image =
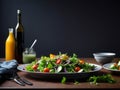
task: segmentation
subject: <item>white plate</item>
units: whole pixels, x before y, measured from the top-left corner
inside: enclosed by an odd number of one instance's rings
[[[103,67],[104,69],[115,72],[120,72],[120,70],[110,69],[110,66],[116,63],[106,63],[108,64],[104,64]]]
[[[26,65],[29,65],[27,64],[22,64],[18,66],[17,69],[26,73],[33,77],[37,78],[46,79],[61,79],[62,77],[66,77],[68,79],[74,79],[78,78],[76,79],[80,78],[83,79],[81,78],[86,78],[94,74],[96,74],[96,72],[100,71],[102,68],[102,66],[96,64],[92,64],[90,65],[95,65],[96,66],[95,70],[88,72],[84,72],[76,73],[78,72],[74,73],[67,73],[69,72],[65,73],[66,72],[60,73],[51,73],[47,72],[49,73],[39,72],[34,72],[26,71],[25,69]]]

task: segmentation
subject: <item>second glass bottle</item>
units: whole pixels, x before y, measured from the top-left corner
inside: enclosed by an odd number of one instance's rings
[[[18,62],[19,63],[23,63],[22,60],[23,62],[22,58],[22,54],[24,50],[24,30],[21,19],[21,10],[17,10],[17,24],[15,29],[15,33],[16,45],[16,49],[14,50],[16,50],[15,54],[16,52],[15,58]]]

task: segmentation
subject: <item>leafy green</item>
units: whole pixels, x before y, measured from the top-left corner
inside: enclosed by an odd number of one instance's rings
[[[116,83],[116,81],[112,76],[111,74],[104,74],[106,75],[95,76],[91,76],[87,81],[91,83],[92,84],[98,85],[98,83],[112,83],[110,84],[115,83]],[[63,77],[61,81],[62,84],[65,84],[67,79],[66,77]],[[74,84],[79,84],[80,82],[76,80],[74,80]]]
[[[76,54],[74,53],[72,57],[70,57],[70,61],[75,64],[79,62],[79,59],[78,59]]]
[[[79,84],[79,82],[75,80],[74,84]]]
[[[63,77],[61,81],[62,84],[65,84],[67,79],[65,78],[67,77]]]
[[[53,66],[52,61],[51,63],[49,60],[48,65],[47,67],[51,69],[55,67]]]
[[[28,71],[33,71],[32,66],[32,64],[28,65],[26,67],[27,72]]]
[[[33,70],[32,66],[37,62],[36,60],[34,61],[30,64],[27,65],[26,68],[27,71],[33,71]]]
[[[90,70],[94,70],[95,66],[93,65],[88,64],[90,63],[84,63],[86,64],[82,64],[81,66],[85,72],[89,72]]]
[[[114,83],[117,81],[114,79],[113,78],[111,75],[112,74],[107,74],[105,75],[97,76],[93,76],[88,79],[88,81],[92,83],[92,84],[96,84],[96,85],[101,82]]]

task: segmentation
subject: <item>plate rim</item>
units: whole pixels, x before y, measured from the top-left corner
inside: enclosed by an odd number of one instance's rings
[[[111,67],[109,66],[116,63],[115,62],[111,62],[111,63],[104,64],[103,67],[105,69],[111,71],[120,72],[120,70],[111,69],[107,67],[107,66]]]

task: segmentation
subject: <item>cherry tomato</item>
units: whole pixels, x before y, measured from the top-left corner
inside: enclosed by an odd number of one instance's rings
[[[81,68],[77,66],[76,68],[75,66],[75,70],[77,73],[80,69]]]
[[[56,64],[60,64],[61,63],[61,59],[57,59],[56,62]]]
[[[45,72],[49,72],[51,70],[48,68],[44,68],[43,72],[44,71]]]
[[[35,72],[37,70],[38,66],[37,64],[36,64],[32,66],[32,68]]]

